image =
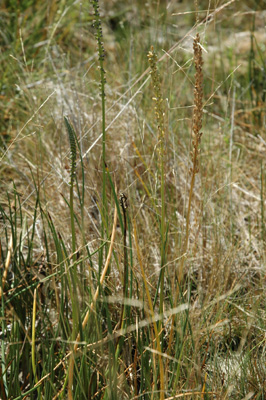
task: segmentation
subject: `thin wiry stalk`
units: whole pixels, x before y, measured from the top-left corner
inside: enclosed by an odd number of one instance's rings
[[[105,86],[106,80],[105,75],[104,64],[105,52],[103,44],[103,39],[101,17],[100,17],[98,0],[93,0],[92,3],[94,10],[94,14],[95,18],[94,22],[94,26],[96,29],[95,37],[96,37],[98,48],[98,55],[100,74],[100,93],[101,97],[102,117],[102,169],[103,173],[102,190],[102,197],[103,211],[102,226],[101,230],[102,240],[104,240],[105,234],[105,226],[108,227],[108,214],[107,209],[106,186],[106,131],[105,94]],[[100,255],[99,266],[101,270],[103,262],[103,253],[101,250]]]
[[[37,384],[38,378],[37,380],[36,369],[35,350],[35,330],[36,312],[36,287],[34,290],[33,304],[32,319],[32,341],[31,345],[32,349],[32,358],[31,356],[32,362],[32,369],[35,381]]]
[[[138,242],[137,233],[136,223],[133,219],[134,236],[137,253],[138,261],[141,269],[141,273],[145,287],[146,297],[147,295],[148,304],[151,316],[154,320],[155,315],[153,306],[145,273],[144,266],[143,268],[142,258]],[[160,400],[164,400],[165,396],[164,389],[164,368],[162,358],[162,352],[159,334],[156,322],[153,323],[155,337],[156,341],[158,355],[159,359],[160,379]]]
[[[76,143],[76,135],[73,128],[66,117],[64,117],[65,122],[69,138],[70,146],[70,157],[71,161],[70,178],[70,202],[69,200],[70,208],[71,225],[72,243],[72,254],[71,258],[73,262],[73,273],[69,272],[69,265],[67,265],[67,270],[66,275],[68,279],[69,288],[72,302],[73,315],[73,319],[72,340],[76,339],[78,328],[78,319],[79,321],[78,312],[77,283],[78,279],[77,277],[76,254],[76,241],[75,228],[74,205],[74,183],[76,171],[76,158],[77,154]],[[72,388],[73,384],[74,368],[74,358],[73,353],[70,358],[69,368],[68,375],[68,399],[71,400],[73,399]],[[72,279],[71,281],[69,276],[70,274]]]
[[[193,194],[195,179],[196,175],[199,171],[199,157],[200,149],[199,147],[201,139],[202,134],[201,130],[202,126],[203,104],[203,77],[202,68],[203,64],[202,53],[202,49],[200,43],[200,37],[198,33],[194,40],[193,46],[194,54],[194,62],[196,71],[195,75],[194,98],[193,126],[193,138],[192,142],[193,148],[191,152],[192,164],[190,171],[190,175],[191,177],[189,193],[188,206],[186,218],[186,230],[184,243],[183,248],[183,256],[181,260],[181,265],[179,270],[178,279],[179,284],[182,279],[183,274],[184,264],[188,247],[189,234],[190,230],[190,223],[191,209]]]
[[[128,266],[127,245],[127,198],[124,193],[120,193],[120,203],[123,213],[124,222],[123,231],[123,237],[124,257],[124,267],[123,286],[123,298],[125,299],[127,296],[127,286],[128,270]],[[120,321],[119,325],[119,329],[123,329],[124,325],[124,314],[125,308],[123,303],[122,305]]]
[[[187,254],[190,229],[190,221],[192,200],[193,196],[195,179],[196,175],[199,171],[199,157],[200,149],[199,147],[202,134],[201,130],[202,126],[203,104],[203,77],[202,68],[203,64],[202,53],[202,49],[200,43],[200,37],[198,32],[193,43],[195,69],[194,100],[193,123],[192,129],[193,137],[192,144],[193,148],[191,152],[192,166],[189,171],[191,176],[186,221],[186,226],[185,237],[183,245],[181,262],[178,273],[178,285],[175,293],[174,304],[176,305],[180,287],[182,281],[185,262]],[[172,321],[168,346],[169,350],[172,344],[174,327],[174,317]]]
[[[73,259],[74,261],[76,257],[75,252],[76,248],[76,244],[74,216],[74,183],[76,171],[76,158],[77,154],[76,147],[76,136],[72,126],[70,124],[67,118],[65,116],[64,119],[67,129],[69,139],[70,147],[70,158],[71,162],[70,177],[70,209],[71,225],[72,245],[72,249]]]
[[[123,303],[122,303],[120,319],[118,326],[118,329],[124,329],[125,323],[126,308],[124,304],[125,299],[127,298],[128,284],[128,265],[127,244],[127,209],[128,205],[127,202],[127,198],[124,193],[120,193],[120,203],[123,213],[123,222],[124,220],[123,229],[123,237],[124,257],[123,290]],[[120,349],[122,345],[120,340],[117,341],[116,356],[116,360],[117,360],[120,353]]]
[[[165,143],[165,131],[164,114],[163,100],[161,92],[160,75],[157,66],[157,56],[154,50],[152,46],[148,54],[148,58],[151,70],[150,73],[152,80],[153,87],[154,91],[154,95],[153,99],[155,102],[155,112],[159,137],[159,158],[161,181],[161,221],[160,225],[161,235],[161,262],[160,285],[160,304],[159,308],[161,313],[163,313],[164,293],[164,273],[165,269],[164,267],[166,262],[165,247],[166,242],[165,233],[165,176],[164,165]],[[161,331],[161,321],[159,325]]]

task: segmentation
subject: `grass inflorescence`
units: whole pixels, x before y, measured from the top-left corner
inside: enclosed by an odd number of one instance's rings
[[[92,3],[94,11],[94,15],[95,19],[93,23],[95,30],[95,37],[97,41],[98,52],[98,56],[100,75],[100,88],[101,102],[102,136],[102,235],[103,241],[105,236],[105,231],[109,232],[108,231],[108,213],[106,191],[106,121],[105,110],[106,96],[105,92],[106,78],[106,72],[104,69],[105,52],[103,42],[102,24],[101,19],[99,8],[99,0],[93,0]],[[99,265],[101,269],[101,267],[103,254],[101,250],[100,254]]]
[[[251,0],[247,2],[156,2],[156,7],[150,2],[91,1],[89,5],[81,2],[50,2],[48,8],[38,1],[3,2],[1,13],[0,58],[4,67],[0,83],[1,127],[0,276],[0,399],[105,399],[264,399],[265,395],[265,192],[265,65],[262,3]]]

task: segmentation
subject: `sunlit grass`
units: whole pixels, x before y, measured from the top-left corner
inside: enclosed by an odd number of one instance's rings
[[[46,8],[41,2],[24,1],[17,4],[5,1],[1,9],[1,63],[3,67],[0,84],[1,169],[0,240],[1,249],[0,288],[1,312],[0,399],[7,399],[197,399],[263,399],[265,391],[265,178],[265,68],[262,2],[200,2],[197,25],[194,2],[142,2],[135,0],[128,4],[105,1],[93,4],[51,1]],[[146,57],[154,45],[153,62],[149,64]],[[204,58],[197,64],[196,48]]]

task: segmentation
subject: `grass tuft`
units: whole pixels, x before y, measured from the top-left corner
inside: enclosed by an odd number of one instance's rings
[[[265,399],[265,394],[265,183],[265,44],[263,2],[210,1],[156,2],[156,7],[150,2],[91,1],[90,5],[68,0],[43,4],[38,0],[4,1],[0,13],[0,58],[3,72],[0,78],[1,179],[0,212],[0,399],[124,400],[129,399]]]

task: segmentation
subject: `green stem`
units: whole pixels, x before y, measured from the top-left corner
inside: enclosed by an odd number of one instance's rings
[[[155,113],[157,122],[159,137],[160,144],[159,155],[160,171],[161,179],[161,221],[160,225],[161,243],[161,270],[159,279],[160,293],[159,310],[161,314],[163,313],[164,295],[164,278],[165,272],[164,268],[165,264],[165,246],[166,242],[165,233],[165,184],[164,173],[165,175],[164,166],[165,138],[164,108],[162,95],[161,91],[161,87],[160,76],[157,66],[157,56],[154,50],[151,46],[151,50],[148,54],[148,56],[151,72],[150,70],[150,74],[152,79],[153,88],[155,97],[154,96],[155,104]],[[160,331],[162,327],[162,320],[160,320],[158,325]]]
[[[93,4],[95,20],[94,25],[96,29],[96,36],[98,47],[98,52],[100,68],[100,93],[101,97],[102,117],[102,160],[103,182],[102,191],[103,213],[101,231],[102,241],[105,237],[105,226],[106,224],[107,235],[108,237],[108,217],[107,208],[106,185],[106,131],[105,108],[105,85],[106,81],[105,77],[104,62],[105,53],[102,40],[102,32],[101,17],[100,17],[98,1],[95,0],[91,3]],[[103,264],[103,253],[101,250],[99,257],[99,273]]]
[[[164,269],[165,261],[165,191],[164,170],[164,139],[162,136],[161,141],[161,149],[160,153],[161,161],[160,159],[161,167],[161,272],[160,293],[160,300],[159,311],[161,315],[163,313],[164,291],[164,279],[165,267]],[[162,320],[160,320],[160,324],[159,326],[161,330]]]

